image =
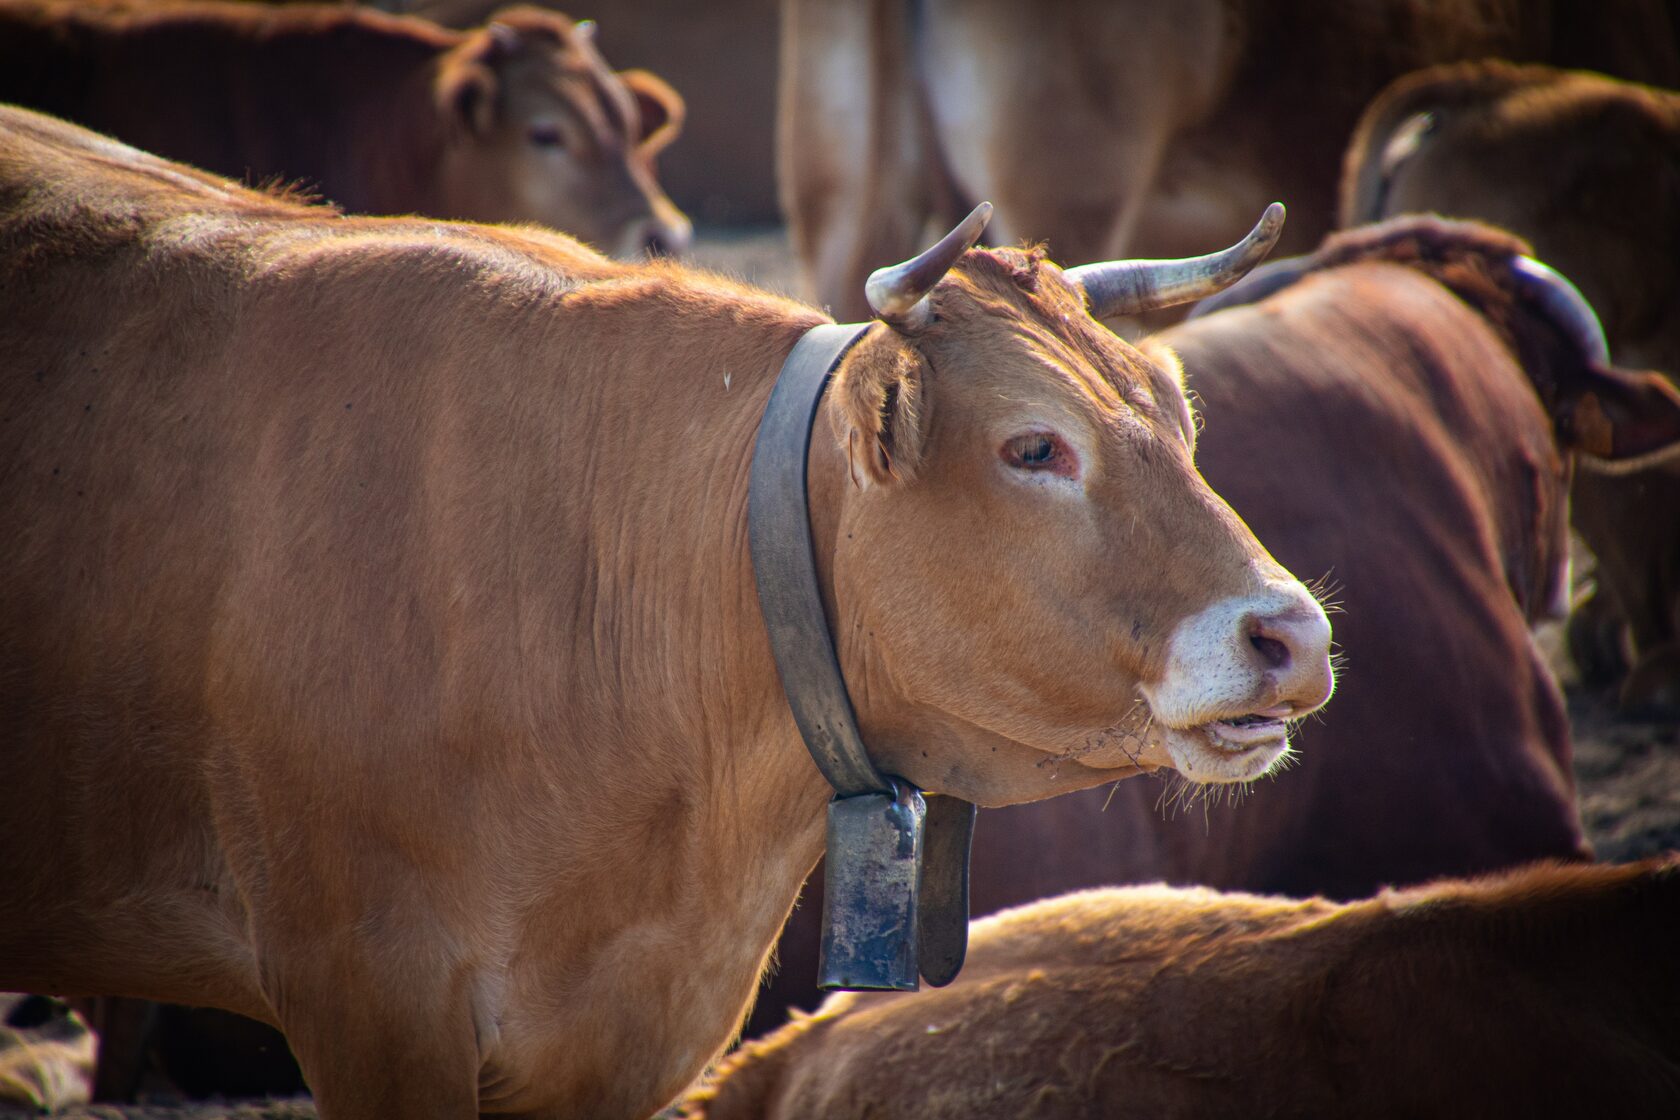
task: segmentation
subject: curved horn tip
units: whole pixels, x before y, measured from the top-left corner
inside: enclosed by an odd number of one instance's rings
[[[1285,221],[1287,212],[1283,203],[1275,201],[1268,205],[1250,235],[1250,240],[1267,243],[1268,250],[1280,237]]]
[[[1065,275],[1084,289],[1091,314],[1098,319],[1137,314],[1205,298],[1235,283],[1268,255],[1280,237],[1286,211],[1282,203],[1276,201],[1267,206],[1256,225],[1236,244],[1215,253],[1180,260],[1103,262],[1079,266],[1065,271]]]
[[[932,312],[925,298],[956,262],[979,238],[990,218],[993,208],[991,202],[981,202],[934,246],[908,261],[874,270],[865,281],[865,297],[877,317],[895,326],[912,327],[924,324]]]

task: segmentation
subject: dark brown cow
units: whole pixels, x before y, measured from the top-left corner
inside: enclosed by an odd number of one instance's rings
[[[1293,570],[1325,577],[1341,607],[1336,629],[1346,665],[1336,703],[1300,729],[1300,762],[1237,800],[1162,807],[1176,795],[1153,783],[1129,783],[1048,803],[981,813],[975,837],[973,899],[977,914],[1090,885],[1150,881],[1360,898],[1381,886],[1484,871],[1546,857],[1585,858],[1562,696],[1529,632],[1530,623],[1561,611],[1567,591],[1567,478],[1583,394],[1594,394],[1640,439],[1680,441],[1680,398],[1656,375],[1633,377],[1598,369],[1515,289],[1510,261],[1526,247],[1507,235],[1474,225],[1409,220],[1334,237],[1316,257],[1267,267],[1300,277],[1262,302],[1197,318],[1158,337],[1178,351],[1206,424],[1198,442],[1198,465]],[[814,1006],[815,904],[797,909],[781,950],[783,965],[753,1022],[762,1030],[777,1024],[785,1005]],[[1225,294],[1233,301],[1267,277],[1257,275]],[[1640,433],[1632,409],[1653,427]],[[1655,445],[1622,445],[1628,455]]]
[[[843,315],[862,314],[858,286],[874,260],[900,258],[917,243],[928,220],[963,212],[965,200],[989,198],[999,206],[992,234],[998,243],[1044,238],[1057,259],[1073,262],[1127,255],[1174,256],[1242,232],[1258,206],[1279,197],[1292,211],[1284,248],[1304,252],[1333,227],[1337,175],[1346,140],[1361,110],[1386,82],[1417,67],[1459,59],[1510,57],[1592,68],[1653,83],[1680,85],[1675,21],[1663,0],[1335,0],[1068,0],[1031,4],[1010,0],[926,0],[903,4],[852,0],[784,0],[778,161],[784,207],[811,294]]]
[[[1530,240],[1543,257],[1575,280],[1600,314],[1615,359],[1680,378],[1680,120],[1680,94],[1582,73],[1483,63],[1432,69],[1398,80],[1367,109],[1349,149],[1342,196],[1342,222],[1349,226],[1407,212],[1431,211],[1493,222]],[[1571,623],[1572,647],[1588,679],[1619,680],[1625,667],[1621,633],[1627,628],[1636,661],[1621,690],[1626,707],[1680,715],[1680,460],[1669,459],[1630,473],[1581,472],[1575,483],[1575,524],[1597,558],[1598,595]]]
[[[1672,1116],[1680,1111],[1680,961],[1672,946],[1680,920],[1680,865],[1672,858],[1625,866],[1540,866],[1485,881],[1444,882],[1348,905],[1154,886],[1070,894],[974,923],[968,966],[950,988],[914,994],[847,994],[726,1060],[716,1086],[696,1096],[686,1113],[697,1120],[967,1120],[996,1117],[1072,1120],[1174,1117]]]
[[[39,114],[0,107],[0,524],[15,527],[0,584],[1,989],[150,998],[229,1009],[282,1027],[326,1120],[459,1120],[482,1113],[632,1117],[651,1113],[691,1082],[734,1034],[795,895],[822,851],[828,785],[801,744],[772,660],[746,542],[748,472],[765,404],[789,351],[825,317],[810,307],[665,262],[626,265],[540,229],[351,217],[253,192]],[[1194,470],[1189,411],[1172,357],[1122,343],[1087,310],[1119,278],[1148,287],[1192,267],[1128,265],[1077,275],[1021,250],[963,252],[961,237],[939,267],[875,289],[884,309],[834,372],[808,454],[809,521],[840,660],[874,761],[922,788],[990,804],[1054,795],[1164,766],[1215,781],[1255,777],[1288,751],[1286,719],[1323,704],[1331,688],[1328,620]]]
[[[0,0],[0,98],[87,125],[145,149],[235,178],[297,182],[351,211],[380,214],[415,213],[480,221],[540,221],[621,256],[687,248],[689,222],[666,198],[654,178],[653,158],[680,130],[684,104],[668,85],[644,71],[611,72],[586,32],[565,17],[532,8],[507,8],[485,29],[453,33],[426,21],[347,7],[196,3],[100,7],[53,0]]]

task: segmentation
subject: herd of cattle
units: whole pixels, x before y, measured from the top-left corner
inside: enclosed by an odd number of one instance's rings
[[[682,265],[693,231],[655,173],[688,116],[678,89],[643,69],[613,70],[594,25],[539,8],[443,2],[427,13],[199,0],[0,0],[0,346],[0,510],[13,529],[0,583],[1,990],[71,996],[106,1032],[101,1088],[121,1094],[165,1028],[121,1045],[124,1007],[165,1026],[148,1000],[230,1011],[279,1028],[325,1120],[468,1116],[711,1117],[1247,1114],[1662,1114],[1680,1108],[1680,861],[1597,866],[1581,826],[1564,698],[1532,631],[1563,617],[1580,674],[1633,712],[1680,721],[1680,102],[1679,14],[1659,0],[1287,0],[782,2],[776,176],[807,293],[841,320],[873,323],[834,372],[809,451],[810,530],[836,653],[874,763],[926,791],[975,800],[974,924],[966,969],[938,992],[834,995],[813,1015],[826,784],[803,747],[772,659],[747,546],[748,469],[763,410],[787,355],[825,311]],[[997,205],[985,245],[920,256],[903,308],[865,281],[987,198]],[[196,1024],[176,1079],[214,1091],[258,1043],[220,1012]],[[1166,308],[1214,290],[1197,255],[1237,242],[1288,251],[1181,315]],[[34,1105],[65,1098],[64,1077],[0,1066]],[[1205,801],[1189,819],[1162,811],[1155,773]],[[1577,595],[1574,538],[1591,551],[1596,592]],[[656,10],[624,0],[592,15],[629,20]]]

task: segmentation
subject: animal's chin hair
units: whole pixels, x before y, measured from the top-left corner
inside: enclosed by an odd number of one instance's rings
[[[1213,782],[1190,778],[1175,770],[1161,770],[1149,775],[1162,782],[1163,788],[1154,806],[1164,820],[1176,819],[1180,812],[1187,814],[1193,809],[1200,808],[1206,822],[1207,814],[1214,807],[1227,803],[1235,807],[1240,805],[1252,788],[1262,782],[1269,781],[1297,764],[1300,756],[1293,745],[1298,720],[1286,721],[1289,743],[1264,773],[1253,778],[1232,782]]]

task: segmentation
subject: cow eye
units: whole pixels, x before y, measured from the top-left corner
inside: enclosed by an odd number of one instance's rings
[[[530,126],[527,133],[528,141],[534,146],[546,148],[558,148],[563,146],[561,134],[559,128],[551,123],[538,123]]]
[[[1003,445],[1001,455],[1010,466],[1026,470],[1040,471],[1047,470],[1059,473],[1070,473],[1071,457],[1059,439],[1051,433],[1038,432],[1014,437]]]

